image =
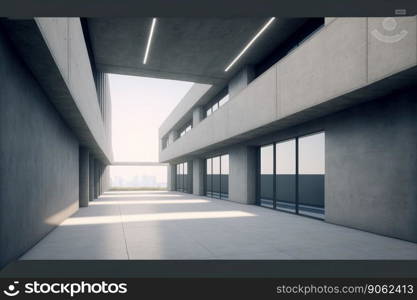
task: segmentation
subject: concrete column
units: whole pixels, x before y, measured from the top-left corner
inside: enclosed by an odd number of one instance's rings
[[[167,167],[167,189],[170,191],[175,191],[176,189],[176,164],[172,164],[170,163]]]
[[[100,162],[96,159],[94,163],[95,168],[94,171],[94,199],[97,199],[99,195],[99,166]]]
[[[90,155],[89,158],[89,201],[93,201],[95,199],[94,194],[94,169],[95,171],[94,159],[92,155]]]
[[[101,189],[103,188],[102,183],[103,166],[101,162],[99,165],[98,179],[99,187],[99,192],[98,196],[102,195],[103,190]]]
[[[204,116],[204,111],[203,107],[199,106],[193,109],[193,128],[197,126],[200,123]]]
[[[79,152],[79,206],[82,207],[88,207],[89,197],[89,152],[86,148],[82,147],[80,147]]]
[[[255,74],[254,70],[252,66],[245,66],[231,79],[228,85],[229,98],[230,97],[231,98],[238,94],[240,91],[247,87],[250,82],[254,79],[255,75]]]
[[[229,199],[232,201],[248,204],[255,204],[256,200],[256,160],[257,162],[256,148],[244,146],[237,146],[229,151]]]
[[[204,183],[205,163],[205,159],[196,158],[198,159],[194,159],[192,164],[193,168],[193,194],[196,195],[204,195]]]
[[[109,176],[109,166],[104,166],[103,179],[103,193],[106,192],[109,188],[110,183]]]

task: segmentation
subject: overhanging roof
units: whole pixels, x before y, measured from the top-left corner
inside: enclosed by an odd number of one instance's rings
[[[88,27],[93,54],[97,70],[103,72],[196,82],[216,85],[224,83],[234,75],[243,65],[256,63],[268,54],[278,45],[285,40],[308,19],[298,18],[287,19],[278,17],[230,71],[224,72],[226,67],[269,19],[265,17],[250,18],[158,18],[156,24],[147,64],[142,64],[151,25],[152,18],[87,18]]]

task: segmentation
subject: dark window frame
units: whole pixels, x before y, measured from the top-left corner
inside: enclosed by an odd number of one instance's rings
[[[222,153],[224,154],[219,154],[214,156],[206,157],[204,166],[205,166],[204,174],[205,178],[204,183],[204,195],[211,198],[216,199],[225,200],[229,200],[229,186],[228,188],[227,197],[222,197],[222,186],[221,182],[222,170],[222,156],[226,156],[227,154],[229,161],[229,167],[228,174],[226,175],[230,176],[230,158],[229,153]],[[212,188],[208,189],[207,184],[207,176],[213,176],[213,164],[214,158],[219,158],[219,197],[214,197],[213,194],[213,177],[211,177],[211,187]],[[207,161],[210,160],[211,164],[211,174],[207,174]]]
[[[257,173],[256,185],[256,199],[255,203],[259,206],[264,208],[276,210],[281,212],[293,214],[311,218],[319,220],[324,220],[324,213],[322,218],[316,217],[311,215],[305,214],[299,212],[299,147],[299,139],[313,135],[324,133],[325,135],[325,131],[323,128],[322,130],[310,132],[305,134],[294,136],[279,140],[274,141],[259,145],[257,152],[257,165],[256,169]],[[288,211],[276,208],[276,145],[283,142],[289,141],[291,140],[295,140],[295,172],[296,170],[295,178],[295,212]],[[261,153],[260,149],[266,146],[270,146],[273,145],[273,208],[261,205]]]

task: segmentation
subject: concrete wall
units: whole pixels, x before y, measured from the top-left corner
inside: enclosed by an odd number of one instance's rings
[[[192,119],[192,111],[187,117],[187,114],[199,99],[210,89],[211,85],[207,84],[200,84],[196,83],[191,88],[183,98],[181,102],[175,107],[173,112],[169,116],[161,125],[159,129],[159,133],[160,139],[171,131],[172,128],[183,120],[187,118]]]
[[[245,199],[246,187],[244,183],[246,169],[243,149],[267,144],[321,131],[325,131],[325,221],[402,239],[417,242],[417,185],[415,184],[417,176],[417,91],[409,89],[383,98],[361,104],[337,113],[269,134],[260,136],[235,147],[239,150],[228,149],[230,156],[230,186],[230,195],[232,200],[238,193],[240,198]],[[256,180],[248,180],[246,184],[256,188]],[[247,198],[247,203],[254,203],[255,198]]]
[[[281,122],[279,126],[285,126],[288,121],[301,123],[327,113],[321,108],[326,104],[328,110],[336,110],[355,105],[359,102],[369,100],[370,95],[377,90],[372,84],[417,65],[416,17],[396,18],[399,27],[408,34],[398,43],[387,43],[379,40],[371,33],[375,30],[381,30],[383,18],[336,18],[321,29],[242,90],[211,116],[203,120],[188,133],[160,152],[160,162],[166,162],[190,154],[195,154],[207,151],[216,145],[232,144],[272,130],[270,126]],[[369,89],[349,98],[343,96],[354,91],[362,91],[365,87]],[[386,93],[392,91],[392,86],[385,86]],[[164,122],[164,131],[169,131],[168,123]]]
[[[107,136],[105,122],[103,122],[104,116],[104,101],[100,100],[103,105],[102,110],[100,108],[98,96],[87,49],[81,25],[79,18],[36,18],[35,20],[52,56],[69,91],[78,109],[100,149],[111,162],[112,158],[111,144]],[[106,89],[99,86],[102,98],[106,96]],[[104,83],[106,78],[101,79]]]
[[[78,149],[79,145],[75,137],[65,124],[33,76],[19,58],[0,27],[0,162],[0,267],[24,253],[58,224],[78,209]]]
[[[370,102],[333,115],[326,122],[326,168],[325,191],[325,217],[326,221],[412,241],[417,242],[417,120],[417,92],[409,92],[382,100]]]

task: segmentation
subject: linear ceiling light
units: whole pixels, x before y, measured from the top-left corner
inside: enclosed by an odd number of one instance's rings
[[[156,18],[153,18],[152,21],[151,28],[150,30],[148,39],[146,48],[145,55],[143,60],[143,64],[146,64],[147,62],[148,57],[151,44],[153,35],[156,22]]]
[[[268,21],[259,31],[250,41],[243,49],[233,60],[226,68],[224,71],[227,72],[239,59],[248,49],[256,40],[270,25],[275,19],[275,17],[273,17],[268,20]]]

